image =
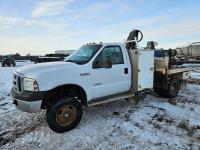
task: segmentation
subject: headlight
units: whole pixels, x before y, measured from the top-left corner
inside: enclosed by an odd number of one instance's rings
[[[26,91],[39,91],[39,89],[37,81],[33,79],[29,78],[23,78],[23,89]]]

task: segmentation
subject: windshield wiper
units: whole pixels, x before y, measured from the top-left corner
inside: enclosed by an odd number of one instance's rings
[[[70,62],[75,63],[77,64],[78,63],[73,60],[66,60],[66,62]]]
[[[75,63],[79,65],[85,64],[85,61],[80,61],[70,60],[66,60],[66,62],[70,62]]]

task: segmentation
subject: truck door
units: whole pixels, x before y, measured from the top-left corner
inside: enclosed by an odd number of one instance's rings
[[[129,66],[125,63],[125,58],[122,51],[120,46],[117,46],[113,45],[111,46],[107,46],[104,48],[102,50],[93,61],[92,74],[91,72],[92,78],[92,86],[94,94],[94,97],[97,98],[107,96],[124,92],[128,91],[130,87],[131,82],[130,75],[130,70],[128,70]],[[109,58],[112,62],[112,67],[108,68],[109,67],[104,67],[104,62]]]
[[[154,51],[152,50],[141,50],[139,51],[138,68],[139,72],[138,73],[138,91],[149,88],[153,88],[153,84],[154,70]]]

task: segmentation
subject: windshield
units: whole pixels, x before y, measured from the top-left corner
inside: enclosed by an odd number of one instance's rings
[[[88,63],[97,52],[102,46],[103,45],[85,45],[81,47],[75,52],[75,53],[68,57],[65,61],[69,62],[73,62],[79,64],[84,64]]]

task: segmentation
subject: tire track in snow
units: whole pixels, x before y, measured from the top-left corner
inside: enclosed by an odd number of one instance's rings
[[[40,113],[34,114],[27,114],[26,112],[26,115],[21,117],[21,120],[20,117],[16,120],[12,120],[13,124],[8,125],[8,128],[6,129],[0,130],[0,148],[4,145],[8,143],[16,142],[15,141],[16,139],[23,136],[24,134],[28,134],[46,125],[46,123],[44,117],[44,112]],[[3,116],[9,118],[13,118],[14,115],[17,115],[17,111],[13,111],[13,113],[8,116]],[[6,119],[3,121],[7,121]],[[20,121],[18,120],[20,118]]]

